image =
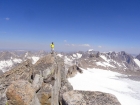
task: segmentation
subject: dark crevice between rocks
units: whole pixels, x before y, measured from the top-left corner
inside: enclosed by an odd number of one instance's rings
[[[33,73],[31,76],[31,80],[35,79],[34,78]]]
[[[77,65],[76,68],[78,72],[79,70],[79,73],[83,73],[83,72]]]
[[[63,105],[61,100],[60,102],[59,100],[59,105]]]
[[[35,92],[38,93],[41,88],[40,88]]]
[[[60,105],[67,105],[63,99],[63,97]]]
[[[7,75],[5,76],[7,77],[11,74]]]
[[[28,63],[27,65],[24,66],[29,67]]]

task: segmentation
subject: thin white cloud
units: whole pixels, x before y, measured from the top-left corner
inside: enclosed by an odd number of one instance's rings
[[[64,44],[67,46],[77,46],[74,44]]]
[[[67,46],[73,46],[80,47],[78,46],[85,47],[90,47],[90,45],[88,44],[64,44]]]
[[[7,17],[7,18],[4,19],[7,20],[7,21],[11,19]]]
[[[88,44],[80,44],[82,45],[78,45],[81,46],[86,47],[90,47],[90,45]]]
[[[97,46],[100,48],[102,48],[102,46]]]
[[[71,46],[77,46],[75,44],[71,44]]]

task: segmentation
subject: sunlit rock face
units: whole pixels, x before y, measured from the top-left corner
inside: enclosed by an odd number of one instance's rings
[[[63,94],[63,104],[66,105],[121,105],[120,103],[115,96],[107,93],[99,92],[86,91],[82,91],[72,90],[74,91],[70,91]]]

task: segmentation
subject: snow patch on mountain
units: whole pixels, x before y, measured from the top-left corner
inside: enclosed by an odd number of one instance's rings
[[[73,57],[77,58],[78,59],[82,57],[82,54],[78,53],[74,54],[73,53]]]
[[[0,61],[0,71],[1,69],[4,73],[5,72],[9,69],[5,69],[5,68],[9,68],[13,66],[14,64],[21,63],[23,61],[20,59],[16,59],[18,58],[13,59],[11,56],[11,59],[7,60]]]
[[[107,62],[111,61],[104,56],[104,55],[101,55],[99,56]]]
[[[27,57],[28,56],[28,52],[26,52],[25,57]]]
[[[3,51],[1,52],[0,53],[0,71],[1,69],[4,73],[5,72],[9,70],[13,68],[12,67],[16,66],[18,63],[23,63],[21,62],[28,60],[26,59],[31,59],[33,64],[35,64],[39,59],[41,57],[45,56],[47,53],[43,51]]]
[[[16,58],[12,60],[16,63],[21,63],[23,61],[20,59],[16,59]]]
[[[5,69],[3,68],[8,67],[12,67],[13,63],[12,60],[6,60],[8,61],[3,60],[5,61],[0,61],[0,71],[1,69],[4,73],[5,71]]]
[[[122,63],[125,68],[127,68],[125,64],[123,63]]]
[[[83,70],[83,74],[79,73],[74,77],[68,79],[69,81],[72,85],[75,91],[76,90],[94,91],[99,91],[113,94],[114,95],[115,95],[122,105],[140,105],[140,81],[135,81],[128,79],[126,75],[124,75],[114,72],[106,70],[98,69],[90,69],[86,70],[82,69]]]
[[[138,59],[134,59],[135,63],[140,67],[140,61]]]
[[[106,62],[96,62],[96,65],[98,65],[106,67],[110,67],[117,68],[115,67],[110,64]]]
[[[103,62],[103,64],[107,65],[105,66],[109,66],[115,68],[117,67],[115,67],[110,64],[106,62]]]
[[[119,67],[123,66],[120,64],[120,63],[116,62]]]
[[[103,63],[99,62],[96,62],[97,67],[98,66],[102,66],[106,67]]]
[[[64,58],[64,63],[68,65],[73,65],[72,62],[71,58],[70,60],[66,55]]]
[[[82,54],[78,53],[77,52],[78,59],[82,57]]]
[[[77,57],[76,54],[73,54],[73,57]]]
[[[87,50],[90,52],[91,51],[95,51],[92,49]]]
[[[62,57],[64,55],[61,54],[57,54],[57,56]]]
[[[34,64],[38,61],[40,57],[33,56],[32,59],[32,64]]]

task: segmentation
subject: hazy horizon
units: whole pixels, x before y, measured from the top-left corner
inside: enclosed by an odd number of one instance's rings
[[[51,52],[51,49],[0,49],[0,51],[10,51],[8,52],[13,51],[30,51],[33,52],[31,51],[35,52],[33,51],[37,52],[40,51]],[[57,51],[55,48],[55,52],[61,53],[62,52],[66,53],[77,52],[82,51],[86,52],[87,51],[91,49],[77,50],[71,50],[67,51],[63,50],[65,51],[61,50],[57,49]],[[113,50],[115,51],[106,51],[94,50],[93,48],[93,51],[98,51],[102,53],[114,52],[119,53],[117,52],[125,51],[125,52],[134,56],[136,56],[140,54],[140,53],[130,53],[124,50],[117,51]]]

